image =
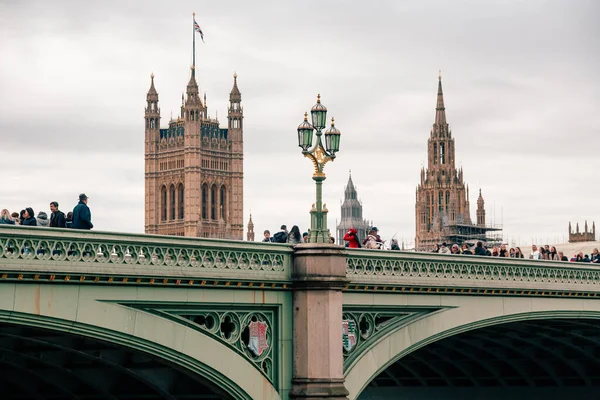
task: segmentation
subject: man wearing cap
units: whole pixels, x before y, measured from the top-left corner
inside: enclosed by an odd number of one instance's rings
[[[378,232],[378,228],[376,227],[372,227],[368,232],[367,239],[366,237],[363,241],[363,245],[366,246],[367,242],[369,239],[368,235],[369,236],[370,235],[374,236],[375,240],[375,243],[379,246],[384,243],[380,236]]]
[[[79,202],[73,211],[72,229],[78,229],[89,230],[93,228],[93,225],[91,221],[91,213],[88,206],[87,207],[88,197],[83,193],[79,195]]]

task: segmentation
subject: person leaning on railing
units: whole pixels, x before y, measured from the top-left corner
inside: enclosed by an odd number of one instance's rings
[[[4,224],[15,225],[15,221],[13,217],[12,217],[10,213],[7,209],[3,209],[0,214],[0,224]]]

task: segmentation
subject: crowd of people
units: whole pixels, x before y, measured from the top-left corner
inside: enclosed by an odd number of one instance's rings
[[[89,198],[83,193],[79,195],[79,201],[72,211],[70,211],[65,215],[59,208],[58,202],[54,201],[49,203],[50,216],[44,211],[39,211],[36,217],[34,210],[30,207],[27,207],[18,213],[3,209],[0,214],[0,224],[29,226],[59,228],[68,228],[88,230],[92,229],[93,225],[91,221],[91,212],[87,204]]]
[[[466,243],[461,246],[457,244],[447,245],[447,243],[435,244],[431,252],[443,254],[452,254],[473,255],[499,257],[518,258],[525,258],[525,257],[520,247],[515,247],[507,248],[506,243],[499,246],[493,246],[491,250],[484,245],[482,241],[478,241],[474,247],[471,247]],[[561,251],[557,251],[556,247],[548,245],[542,246],[532,245],[531,252],[528,257],[529,259],[540,260],[563,261],[590,263],[596,263],[600,264],[600,255],[597,247],[590,255],[584,254],[582,251],[569,258]]]
[[[287,225],[281,225],[280,230],[272,236],[269,230],[264,230],[264,237],[262,242],[279,243],[299,244],[308,242],[308,232],[300,233],[299,227],[295,224],[288,232]],[[334,243],[334,239],[330,237],[330,243]]]

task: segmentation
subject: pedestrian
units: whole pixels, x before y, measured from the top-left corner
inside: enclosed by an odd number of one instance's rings
[[[329,243],[331,244],[335,244],[335,238],[331,236],[329,238]]]
[[[41,227],[45,227],[45,228],[49,227],[50,221],[46,213],[47,212],[41,211],[38,213],[37,220],[37,226]]]
[[[541,259],[540,254],[540,252],[535,244],[533,245],[532,246],[532,251],[529,257],[529,259],[532,259],[537,260]]]
[[[83,193],[79,195],[79,202],[73,211],[73,217],[72,228],[76,229],[89,230],[93,228],[93,225],[91,221],[91,213],[87,204],[89,198]]]
[[[264,237],[262,241],[263,242],[269,242],[269,243],[273,241],[273,240],[270,235],[270,231],[269,230],[265,230],[264,233]]]
[[[500,247],[498,256],[501,257],[509,257],[509,252],[506,247],[506,244],[502,243]]]
[[[567,261],[567,262],[569,261],[568,257],[566,257],[562,251],[559,251],[558,253],[560,261]]]
[[[463,255],[473,255],[473,252],[469,247],[467,243],[463,243],[461,250]]]
[[[509,257],[512,258],[516,258],[516,252],[515,248],[513,248],[511,247],[509,251]]]
[[[396,240],[394,237],[390,242],[390,250],[399,251],[400,249],[397,238]]]
[[[65,222],[66,228],[72,228],[73,214],[73,212],[71,211],[69,211],[66,216]]]
[[[304,232],[302,235],[303,241],[304,243],[308,243],[308,241],[309,237],[307,232]]]
[[[34,216],[35,214],[32,208],[31,207],[27,207],[26,209],[22,211],[22,225],[27,226],[37,226],[37,222]]]
[[[494,246],[492,249],[492,251],[491,255],[495,257],[498,257],[499,255],[499,250],[497,246]]]
[[[435,244],[434,244],[432,249],[431,252],[434,253],[439,253],[440,247],[437,243]]]
[[[288,232],[287,229],[286,225],[282,225],[281,224],[280,231],[276,233],[273,237],[273,242],[278,243],[287,243]]]
[[[10,213],[7,209],[3,209],[0,214],[0,224],[2,224],[15,225],[15,221],[13,217],[12,217]]]
[[[50,227],[61,228],[66,228],[66,221],[65,216],[63,212],[59,210],[59,206],[58,202],[54,201],[53,200],[50,204],[51,215],[50,222]]]
[[[480,241],[478,241],[475,248],[474,253],[474,255],[481,256],[487,256],[485,248],[483,247],[483,243]]]
[[[363,243],[365,248],[370,249],[380,249],[380,244],[377,240],[377,233],[378,232],[373,229],[371,229],[367,237]]]
[[[600,254],[598,248],[594,248],[590,258],[591,262],[591,263],[600,264]]]
[[[15,221],[15,225],[20,225],[21,223],[21,221],[19,217],[19,213],[15,212],[14,211],[11,215],[12,219]]]
[[[551,246],[549,252],[547,253],[548,255],[548,259],[550,260],[559,261],[560,259],[555,246]]]
[[[459,246],[457,244],[453,244],[451,247],[451,254],[461,254],[460,251]]]
[[[343,240],[347,242],[346,247],[351,248],[361,248],[360,240],[358,236],[358,231],[354,228],[350,228],[346,233],[343,238]]]
[[[302,238],[299,229],[297,225],[294,225],[291,229],[287,238],[287,242],[294,245],[302,243]]]
[[[446,243],[444,241],[441,246],[439,250],[439,253],[442,254],[450,254],[451,252],[449,248],[448,248]]]
[[[521,251],[520,247],[516,247],[515,250],[515,258],[524,258],[524,256],[522,250]]]

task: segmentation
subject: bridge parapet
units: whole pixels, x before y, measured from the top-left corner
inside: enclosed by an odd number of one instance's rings
[[[211,239],[74,230],[70,229],[51,229],[0,225],[0,266],[3,272],[2,279],[29,276],[45,279],[61,274],[62,280],[74,274],[84,281],[87,275],[95,281],[117,280],[123,282],[154,283],[155,279],[172,283],[206,284],[217,285],[227,285],[233,280],[239,285],[243,282],[254,282],[271,285],[286,286],[291,282],[291,259],[293,251],[292,246]]]
[[[600,296],[600,268],[587,264],[522,259],[438,254],[364,250],[347,250],[347,276],[351,283],[347,286],[346,290],[425,292],[469,294],[579,296]]]

